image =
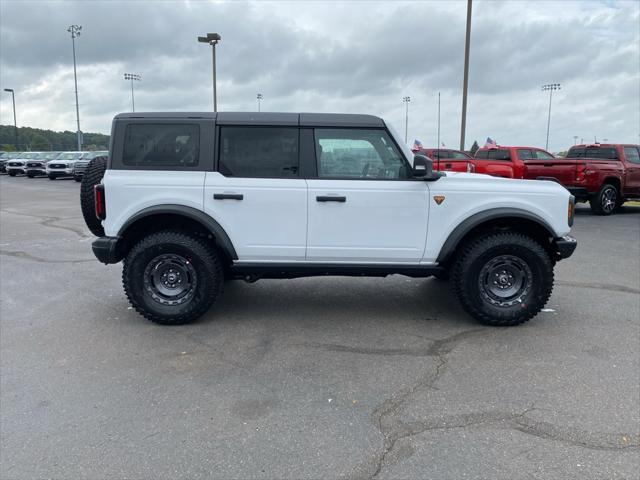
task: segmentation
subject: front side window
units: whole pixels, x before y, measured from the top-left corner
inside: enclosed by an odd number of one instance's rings
[[[221,127],[219,142],[220,147],[218,171],[225,176],[257,178],[271,178],[294,177],[298,176],[299,157],[298,152],[299,135],[297,127],[252,127],[227,126]]]
[[[638,149],[634,147],[624,147],[625,159],[626,157],[627,161],[635,164],[640,164],[640,155]]]
[[[451,157],[449,158],[452,158],[456,160],[468,160],[472,158],[464,152],[455,151],[451,151]]]
[[[550,154],[544,151],[540,150],[533,151],[535,158],[544,160],[549,159],[554,159],[554,157]]]
[[[123,164],[128,166],[145,167],[193,167],[198,165],[199,135],[199,126],[192,124],[131,124],[126,126],[123,156]]]
[[[403,179],[408,178],[408,168],[407,164],[385,130],[377,129],[325,129],[317,128],[315,132],[316,154],[318,165],[318,178],[387,179]]]
[[[534,158],[531,150],[529,149],[518,149],[517,152],[518,158],[521,160],[527,160],[532,159]]]

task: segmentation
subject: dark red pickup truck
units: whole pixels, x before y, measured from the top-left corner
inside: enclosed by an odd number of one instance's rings
[[[577,201],[589,201],[593,212],[602,215],[609,215],[626,200],[640,197],[640,150],[638,145],[626,144],[596,144],[592,145],[577,145],[571,148],[565,158],[557,158],[545,151],[534,147],[493,147],[479,149],[474,160],[477,172],[501,177],[546,180],[552,180],[560,183],[574,195]]]
[[[475,168],[472,157],[465,152],[448,148],[423,148],[418,152],[427,156],[433,160],[433,165],[436,170],[440,170],[471,173],[475,172]]]

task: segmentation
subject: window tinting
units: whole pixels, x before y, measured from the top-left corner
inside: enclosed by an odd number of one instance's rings
[[[488,157],[488,150],[482,150],[476,152],[475,157],[477,159],[487,159]]]
[[[389,137],[386,131],[378,129],[315,129],[316,155],[318,162],[318,177],[377,179],[403,179],[408,177],[407,165],[400,153]]]
[[[534,157],[532,151],[528,149],[518,149],[517,152],[518,157],[520,160],[524,160],[533,159]]]
[[[566,157],[567,158],[590,158],[615,160],[619,158],[618,157],[615,147],[606,147],[591,146],[587,147],[571,147]]]
[[[298,175],[298,128],[260,127],[221,127],[220,140],[219,172],[226,176],[271,178],[294,177]]]
[[[191,124],[131,124],[126,127],[123,156],[123,164],[128,166],[173,167],[193,167],[198,165],[199,135],[199,126]]]
[[[637,148],[633,147],[624,147],[624,151],[626,160],[632,163],[636,164],[640,164],[640,154]]]
[[[475,158],[483,159],[502,160],[507,161],[511,161],[509,150],[505,149],[490,149],[486,150],[478,151]]]

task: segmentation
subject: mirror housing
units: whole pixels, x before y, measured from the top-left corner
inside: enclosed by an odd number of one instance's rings
[[[426,156],[422,154],[415,154],[414,159],[412,173],[412,177],[422,179],[428,181],[432,181],[436,180],[442,176],[441,173],[433,170],[433,163],[431,159]]]

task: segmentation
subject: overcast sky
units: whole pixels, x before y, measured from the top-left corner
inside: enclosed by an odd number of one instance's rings
[[[404,96],[409,96],[409,144],[417,137],[427,147],[437,143],[437,96],[441,92],[441,141],[455,149],[459,145],[466,1],[363,2],[293,1],[280,2],[162,1],[50,1],[0,0],[0,88],[15,88],[19,126],[76,131],[71,40],[66,28],[71,24],[82,24],[82,34],[76,41],[81,128],[87,132],[108,132],[114,114],[131,109],[130,84],[123,79],[124,72],[142,74],[142,82],[136,84],[136,111],[211,111],[211,48],[195,38],[208,32],[219,32],[223,38],[218,47],[218,109],[222,111],[255,111],[257,92],[263,93],[262,111],[354,112],[381,115],[404,134]],[[503,1],[475,0],[473,9],[466,148],[475,140],[482,144],[489,135],[500,143],[544,146],[549,96],[539,88],[546,83],[561,83],[563,88],[553,98],[549,150],[564,150],[577,139],[640,143],[640,1]],[[3,91],[0,104],[0,124],[12,124],[11,95]]]

